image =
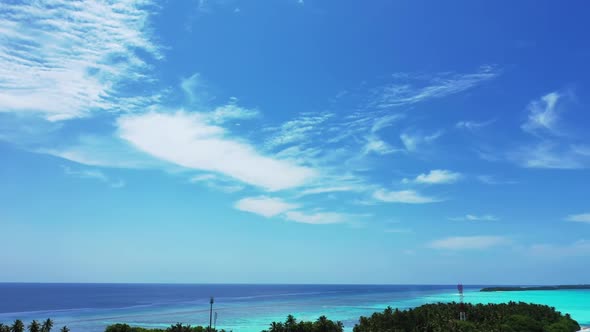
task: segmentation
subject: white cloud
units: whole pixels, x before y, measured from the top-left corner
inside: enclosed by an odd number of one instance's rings
[[[419,174],[416,178],[412,180],[408,179],[403,179],[402,182],[407,183],[412,182],[422,184],[447,184],[454,183],[460,180],[463,176],[459,173],[446,170],[437,169],[433,170],[426,174]]]
[[[397,106],[408,105],[431,99],[444,97],[465,91],[491,79],[495,78],[499,73],[493,67],[487,66],[482,66],[478,72],[469,74],[443,73],[432,76],[403,74],[394,76],[395,82],[382,87],[375,92],[375,97],[371,104],[378,108],[388,108]]]
[[[573,99],[572,93],[566,94],[553,92],[529,103],[528,107],[529,115],[527,121],[520,127],[527,133],[533,135],[536,139],[530,143],[524,144],[508,152],[506,156],[509,160],[516,163],[522,167],[529,168],[570,169],[580,169],[590,167],[590,151],[585,143],[580,141],[581,137],[569,134],[566,130],[565,121],[561,121],[560,115],[562,100],[567,101]]]
[[[534,145],[525,146],[508,154],[509,159],[517,163],[521,166],[527,168],[571,169],[578,169],[587,168],[590,164],[590,157],[577,149],[573,146],[561,144],[557,142],[544,141]]]
[[[0,38],[4,47],[0,47],[0,83],[2,90],[0,97],[0,111],[37,113],[52,121],[56,121],[86,116],[94,111],[128,111],[143,107],[160,97],[156,96],[143,97],[126,96],[120,85],[138,81],[150,81],[146,76],[148,65],[138,54],[137,49],[159,58],[158,48],[151,42],[148,26],[148,13],[144,10],[150,2],[125,0],[114,3],[100,2],[74,2],[62,0],[48,2],[3,3],[3,8],[0,12]]]
[[[285,217],[289,220],[294,221],[299,223],[314,224],[329,224],[342,223],[346,221],[346,216],[342,214],[330,212],[320,212],[310,213],[310,214],[298,211],[289,211],[285,213]]]
[[[461,217],[457,217],[449,218],[450,220],[459,221],[497,221],[500,219],[495,216],[491,215],[478,215],[468,214],[466,215]]]
[[[413,152],[418,150],[418,148],[422,145],[431,143],[435,140],[439,138],[443,133],[439,131],[429,135],[423,135],[415,133],[404,133],[400,135],[400,139],[405,147],[407,151]]]
[[[490,120],[481,122],[471,121],[460,121],[456,123],[455,127],[459,129],[464,129],[473,131],[487,126],[495,122],[495,120]]]
[[[180,88],[184,93],[189,103],[194,104],[205,104],[213,99],[209,93],[209,89],[207,84],[203,78],[200,73],[196,73],[186,78],[183,78],[180,83]]]
[[[586,223],[590,223],[590,213],[583,213],[581,214],[576,214],[567,216],[566,219],[567,221],[578,222]]]
[[[174,113],[151,113],[139,115],[132,115],[120,117],[117,122],[120,137],[130,143],[138,149],[155,157],[186,168],[217,172],[249,184],[273,191],[301,186],[317,175],[316,171],[290,162],[262,155],[247,143],[229,137],[223,128],[208,124],[202,114],[178,112]]]
[[[459,236],[455,237],[449,237],[433,241],[427,246],[434,249],[457,250],[480,249],[484,249],[492,247],[500,246],[509,244],[510,240],[505,237],[499,236]]]
[[[371,133],[376,133],[381,130],[390,126],[394,123],[406,117],[402,114],[396,114],[386,115],[384,116],[375,118],[373,124],[371,128]]]
[[[257,117],[260,113],[256,110],[249,109],[238,106],[234,98],[230,103],[216,108],[208,115],[214,123],[221,123],[225,122],[229,120],[246,119],[251,119]]]
[[[251,197],[242,199],[235,203],[235,207],[236,209],[257,214],[268,218],[282,215],[288,220],[300,223],[311,224],[329,224],[342,223],[348,221],[348,216],[343,214],[331,212],[316,212],[308,213],[295,210],[300,207],[296,204],[288,203],[281,199],[265,196],[261,196],[257,197]]]
[[[288,203],[279,198],[275,198],[264,196],[260,196],[258,197],[252,197],[244,198],[235,203],[235,207],[236,209],[257,214],[268,218],[276,216],[290,210],[297,208],[298,206],[294,204]]]
[[[439,199],[430,197],[424,196],[413,190],[392,191],[388,191],[383,189],[379,189],[373,193],[373,198],[380,201],[384,202],[395,203],[420,204],[437,202],[441,201]]]
[[[315,188],[307,189],[301,192],[300,196],[308,195],[312,195],[326,193],[342,192],[355,191],[359,190],[359,188],[351,186],[330,186],[326,187],[319,187]]]
[[[286,144],[299,143],[308,141],[312,135],[316,134],[319,126],[334,115],[329,113],[313,114],[307,113],[295,119],[288,121],[276,128],[271,128],[268,130],[275,132],[273,136],[268,140],[267,145],[272,148]]]
[[[528,119],[521,127],[524,131],[531,133],[535,133],[540,130],[552,133],[557,133],[557,126],[559,119],[556,107],[561,95],[557,92],[552,92],[543,96],[539,100],[535,100],[530,103],[527,108],[529,112]]]
[[[394,148],[386,142],[382,140],[375,135],[366,137],[367,141],[363,149],[363,154],[375,153],[380,155],[384,155],[399,151],[399,150]]]

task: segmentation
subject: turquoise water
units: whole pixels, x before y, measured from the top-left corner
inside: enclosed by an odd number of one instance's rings
[[[261,332],[271,321],[283,321],[289,313],[301,320],[314,320],[323,314],[333,320],[341,320],[345,325],[346,331],[350,331],[361,315],[366,316],[390,306],[396,308],[405,309],[429,303],[458,301],[456,286],[450,285],[222,285],[166,285],[90,284],[0,284],[0,322],[8,323],[18,318],[28,322],[33,319],[41,320],[50,317],[54,319],[56,328],[67,324],[73,332],[102,332],[107,324],[124,323],[147,327],[167,327],[174,323],[179,322],[195,325],[207,325],[209,317],[209,295],[216,295],[214,310],[218,315],[217,327],[238,332]],[[499,303],[511,301],[522,301],[549,305],[564,313],[568,313],[582,325],[590,326],[590,290],[537,291],[515,292],[479,292],[480,286],[466,286],[464,301],[474,303]]]

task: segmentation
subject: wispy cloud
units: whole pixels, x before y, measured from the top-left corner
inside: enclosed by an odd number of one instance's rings
[[[580,214],[576,214],[570,215],[565,218],[565,220],[573,222],[590,223],[590,213],[584,213]]]
[[[221,106],[217,107],[210,113],[208,115],[212,122],[217,123],[222,123],[226,122],[230,120],[236,120],[243,119],[241,120],[256,118],[260,113],[256,110],[248,109],[237,105],[237,99],[233,99],[228,104]]]
[[[562,93],[555,91],[530,102],[527,108],[528,117],[521,127],[524,132],[531,135],[534,140],[530,143],[524,144],[507,153],[508,159],[526,168],[573,169],[590,168],[590,156],[587,149],[588,144],[583,139],[571,134],[566,134],[566,121],[560,116],[566,111],[562,104],[573,99],[572,92]]]
[[[320,225],[323,224],[332,224],[348,222],[351,216],[345,214],[332,212],[315,211],[311,212],[305,212],[298,209],[302,206],[298,204],[289,203],[280,198],[263,196],[253,197],[244,198],[235,203],[234,207],[239,210],[257,214],[269,218],[278,216],[282,216],[287,220],[299,223]]]
[[[232,193],[240,191],[246,188],[242,185],[233,180],[213,174],[201,174],[191,177],[188,181],[192,183],[197,183],[204,184],[208,187],[213,189],[222,191],[228,193]]]
[[[317,128],[334,115],[330,113],[316,114],[307,113],[295,119],[290,120],[277,127],[267,129],[275,134],[266,142],[269,147],[275,147],[288,144],[295,143],[305,142],[309,140],[313,134],[316,134]]]
[[[408,179],[406,178],[401,181],[404,183],[432,184],[450,184],[458,181],[463,177],[460,173],[447,170],[435,169],[437,170],[432,170],[428,173],[418,175],[415,179]]]
[[[518,149],[513,151],[508,154],[509,158],[523,167],[530,168],[567,169],[580,169],[589,167],[590,163],[590,156],[580,152],[575,146],[553,141],[544,141],[531,145],[523,146]]]
[[[117,137],[84,135],[80,137],[76,142],[69,146],[62,147],[42,148],[33,151],[51,155],[81,164],[90,166],[119,168],[138,169],[156,168],[167,169],[173,168],[173,164],[162,161],[136,150],[131,145]]]
[[[419,204],[439,202],[442,200],[435,198],[422,195],[416,191],[412,190],[390,191],[383,189],[379,189],[373,193],[373,198],[379,201],[390,203],[396,203]]]
[[[492,175],[480,175],[476,177],[479,181],[485,184],[493,185],[510,184],[515,184],[519,182],[512,180],[504,180]]]
[[[456,129],[461,129],[473,131],[486,127],[494,123],[496,119],[491,120],[479,122],[475,121],[460,121],[455,124]]]
[[[101,171],[96,169],[73,169],[67,166],[62,166],[63,170],[66,175],[75,177],[83,179],[93,179],[107,184],[113,188],[121,188],[125,186],[125,182],[120,179],[115,180],[111,178],[105,174]]]
[[[298,207],[298,205],[294,204],[288,203],[279,198],[270,197],[266,196],[261,196],[257,197],[252,197],[244,198],[235,203],[235,208],[239,210],[257,214],[268,218],[276,216]]]
[[[552,92],[543,96],[538,100],[531,101],[527,108],[529,112],[527,121],[520,127],[525,131],[531,133],[536,134],[540,131],[543,131],[554,134],[558,132],[557,127],[559,119],[557,108],[558,101],[563,96],[557,92]]]
[[[393,76],[394,82],[384,86],[378,89],[374,92],[375,96],[372,105],[378,108],[387,108],[413,104],[427,100],[436,98],[440,98],[465,91],[493,78],[499,75],[499,71],[493,67],[489,66],[483,66],[477,72],[468,74],[446,73],[441,73],[434,75],[421,75],[399,74]]]
[[[329,224],[342,223],[346,221],[346,216],[342,214],[338,213],[330,212],[320,212],[306,213],[298,211],[289,211],[285,213],[285,217],[289,220],[294,221],[299,223],[314,224]]]
[[[493,215],[488,214],[486,215],[479,215],[467,214],[467,215],[460,217],[455,217],[449,218],[449,220],[458,221],[497,221],[500,219],[499,218]]]
[[[565,245],[547,244],[538,244],[530,246],[529,250],[529,254],[543,258],[561,259],[565,257],[581,257],[590,256],[590,241],[582,239]]]
[[[375,153],[376,154],[383,155],[390,154],[395,152],[400,151],[400,149],[396,149],[386,142],[375,135],[370,136],[366,137],[366,143],[363,149],[363,154]]]
[[[157,58],[161,56],[157,46],[152,42],[148,25],[148,14],[145,8],[150,5],[149,1],[138,1],[125,0],[112,4],[104,2],[74,2],[58,0],[49,2],[4,3],[0,15],[0,37],[3,45],[0,49],[0,83],[2,90],[0,97],[0,111],[37,113],[52,121],[62,120],[86,116],[95,111],[130,111],[147,105],[158,99],[159,95],[145,96],[125,95],[122,87],[140,81],[150,81],[146,74],[149,67],[139,54],[138,50]]]
[[[308,195],[322,194],[326,193],[345,192],[356,191],[360,189],[356,186],[328,186],[324,187],[317,187],[304,190],[300,193],[301,196]]]
[[[246,183],[273,191],[301,186],[317,175],[315,170],[305,167],[299,166],[294,163],[262,155],[251,145],[240,140],[231,138],[223,127],[208,124],[202,114],[190,113],[180,111],[175,113],[150,113],[120,117],[117,122],[119,136],[140,150],[155,157],[186,168],[220,173]]]
[[[400,135],[400,139],[407,151],[413,152],[417,151],[420,146],[431,143],[443,135],[442,131],[439,131],[429,135],[425,135],[418,133],[407,132]]]
[[[428,246],[433,249],[456,250],[485,249],[509,244],[511,242],[508,238],[501,236],[458,236],[454,237],[449,237],[433,241]]]

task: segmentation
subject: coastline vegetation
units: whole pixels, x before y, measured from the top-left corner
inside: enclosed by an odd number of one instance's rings
[[[514,286],[487,287],[480,290],[480,292],[485,292],[508,291],[521,291],[544,290],[571,290],[590,289],[590,285],[559,285],[555,286],[532,286],[528,287]]]
[[[360,317],[358,323],[353,327],[353,332],[444,332],[448,331],[461,332],[574,332],[580,329],[580,325],[567,314],[563,315],[552,307],[521,302],[513,302],[498,304],[464,304],[452,302],[448,303],[427,304],[414,308],[406,310],[393,309],[389,307],[382,312],[377,312],[368,317]],[[344,327],[341,322],[329,320],[325,315],[314,321],[298,321],[294,316],[289,315],[284,322],[271,322],[268,329],[261,332],[342,332]],[[155,329],[131,326],[127,324],[114,324],[106,327],[105,332],[231,332],[226,330],[197,326],[185,325],[178,323],[163,329]],[[41,323],[34,320],[26,328],[23,321],[17,320],[11,325],[0,324],[0,332],[51,332],[54,323],[49,318]],[[459,312],[465,312],[466,320],[459,320]],[[59,331],[69,332],[69,328],[65,326]]]
[[[49,318],[40,323],[36,320],[33,320],[27,327],[22,320],[18,319],[13,322],[12,325],[6,325],[0,322],[0,332],[51,332],[54,324],[52,320]],[[60,332],[70,332],[70,330],[67,326],[63,326],[60,330]]]
[[[511,302],[499,304],[463,304],[462,303],[448,303],[428,304],[415,308],[401,311],[397,309],[387,308],[383,313],[375,313],[369,317],[361,317],[358,324],[354,327],[353,332],[436,332],[440,331],[473,332],[574,332],[580,329],[578,323],[567,314],[563,315],[552,307],[544,305]],[[458,319],[461,311],[465,312],[467,320],[463,321]]]

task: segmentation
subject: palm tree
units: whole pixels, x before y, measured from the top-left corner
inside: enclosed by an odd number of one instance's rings
[[[285,322],[284,327],[285,327],[287,331],[293,331],[295,328],[296,324],[296,320],[293,315],[289,314]]]
[[[53,326],[53,321],[49,318],[42,323],[41,330],[41,332],[50,332]]]
[[[31,332],[40,332],[40,324],[35,320],[34,319],[28,327],[28,331]]]
[[[16,319],[11,327],[11,332],[24,332],[24,328],[25,328],[24,324],[21,320],[17,319],[17,321]]]
[[[60,330],[60,332],[70,332],[70,330],[67,326],[63,326]]]
[[[271,325],[269,332],[282,332],[284,331],[283,324],[281,323],[273,322],[269,325]]]

